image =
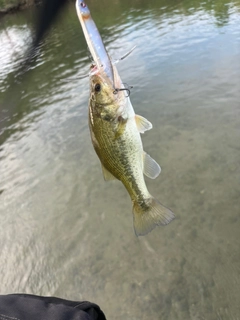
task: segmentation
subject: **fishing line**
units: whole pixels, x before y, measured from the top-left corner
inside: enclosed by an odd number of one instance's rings
[[[135,45],[131,50],[121,57],[113,62],[113,64],[116,64],[124,59],[131,54],[136,47]]]

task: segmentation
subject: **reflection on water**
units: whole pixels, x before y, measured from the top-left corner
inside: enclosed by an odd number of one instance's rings
[[[1,63],[0,76],[0,84],[4,84],[4,80],[5,80],[9,73],[13,72],[15,67],[19,65],[19,53],[21,56],[25,49],[26,43],[25,39],[29,37],[29,30],[23,26],[22,28],[11,27],[1,30],[0,39],[1,46],[0,49],[0,59]],[[7,86],[7,82],[5,85],[6,86],[2,85],[1,90],[5,90]]]
[[[239,244],[240,171],[239,167],[240,153],[239,135],[240,131],[239,103],[240,93],[239,1],[135,1],[89,1],[89,7],[112,57],[117,59],[136,44],[138,48],[118,66],[122,80],[134,86],[130,95],[135,111],[153,122],[153,129],[143,136],[144,149],[161,164],[162,170],[160,177],[154,181],[146,180],[150,192],[174,210],[178,218],[165,228],[158,228],[144,238],[135,238],[132,226],[131,203],[123,186],[117,182],[104,182],[99,162],[90,143],[87,119],[88,79],[66,81],[88,72],[90,61],[73,3],[69,5],[42,45],[28,74],[21,82],[16,81],[15,74],[18,60],[22,58],[31,32],[32,12],[26,12],[6,17],[1,22],[0,45],[0,229],[1,293],[18,292],[58,296],[71,299],[87,299],[99,303],[109,319],[209,319],[239,319],[240,269]]]

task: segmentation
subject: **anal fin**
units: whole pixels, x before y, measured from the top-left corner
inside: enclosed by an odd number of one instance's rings
[[[104,178],[105,181],[116,180],[116,179],[102,164],[102,170]]]
[[[143,173],[148,177],[152,179],[154,179],[160,174],[161,170],[161,168],[157,162],[153,159],[145,152],[143,152]]]

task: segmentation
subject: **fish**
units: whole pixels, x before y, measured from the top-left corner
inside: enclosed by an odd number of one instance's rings
[[[89,8],[83,0],[76,0],[76,9],[79,20],[81,24],[84,35],[89,49],[93,59],[97,67],[107,74],[107,75],[114,86],[114,80],[113,69],[111,61],[107,51],[103,43],[102,39],[94,21],[93,20]]]
[[[76,5],[78,16],[83,16],[87,13],[87,18],[79,18],[81,24],[91,53],[94,61],[90,68],[89,76],[90,88],[89,106],[88,110],[89,116],[89,126],[92,143],[101,163],[103,175],[106,181],[113,180],[120,180],[128,192],[132,202],[133,224],[136,236],[142,236],[147,234],[157,226],[162,225],[166,225],[174,219],[175,215],[170,209],[164,206],[154,197],[149,192],[145,182],[144,175],[150,178],[154,179],[160,174],[161,169],[157,162],[149,155],[144,151],[140,134],[144,133],[152,128],[152,124],[145,118],[135,113],[129,97],[130,90],[124,86],[115,64],[113,64],[102,42],[101,37],[92,19],[88,8],[83,0],[77,0]]]

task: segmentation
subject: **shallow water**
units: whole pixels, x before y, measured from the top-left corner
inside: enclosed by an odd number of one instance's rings
[[[5,17],[0,23],[0,102],[0,262],[1,293],[23,292],[42,295],[53,295],[68,299],[90,300],[99,304],[109,319],[195,319],[218,320],[240,319],[240,233],[240,107],[240,44],[239,27],[240,1],[152,1],[134,0],[114,1],[107,0],[98,2],[88,1],[89,7],[112,57],[116,59],[137,44],[136,50],[117,66],[124,82],[134,86],[131,92],[131,100],[136,112],[153,123],[153,129],[143,136],[144,149],[162,166],[162,174],[155,180],[146,179],[150,192],[176,213],[176,220],[164,228],[159,227],[145,237],[135,238],[132,225],[131,202],[126,191],[120,182],[104,182],[99,161],[91,145],[87,121],[88,79],[65,81],[88,72],[90,62],[84,38],[75,11],[74,3],[68,6],[43,43],[27,76],[20,82],[13,84],[16,70],[31,37],[31,22],[34,18],[33,12],[23,12]]]

